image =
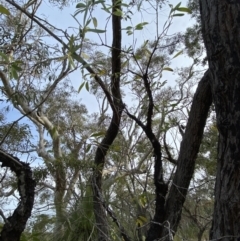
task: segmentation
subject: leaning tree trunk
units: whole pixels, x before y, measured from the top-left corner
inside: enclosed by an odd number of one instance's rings
[[[162,214],[164,222],[162,223],[155,223],[157,227],[152,232],[148,232],[146,241],[153,241],[157,240],[166,241],[172,241],[175,234],[181,218],[182,208],[187,194],[188,188],[194,172],[195,162],[199,149],[201,142],[206,121],[210,106],[212,102],[211,93],[209,82],[210,77],[209,75],[209,71],[206,72],[200,81],[198,87],[194,96],[185,133],[181,144],[180,151],[177,163],[177,169],[174,176],[173,182],[169,190],[165,203],[164,211]]]
[[[218,158],[217,173],[215,191],[215,202],[212,227],[210,234],[210,240],[240,240],[240,147],[240,2],[237,0],[200,0],[200,4],[202,24],[202,31],[207,51],[209,66],[212,77],[210,83],[216,110],[217,122],[219,133]]]
[[[32,176],[32,171],[29,164],[22,162],[17,158],[7,153],[0,149],[0,159],[1,167],[5,167],[9,168],[9,171],[14,172],[16,176],[17,182],[17,187],[19,194],[19,202],[17,207],[11,215],[7,218],[3,218],[4,224],[0,233],[0,241],[19,241],[22,234],[25,228],[27,222],[30,217],[34,202],[35,182]]]

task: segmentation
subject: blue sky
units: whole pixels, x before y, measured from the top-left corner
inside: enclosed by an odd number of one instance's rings
[[[61,10],[56,7],[54,7],[46,1],[44,1],[38,12],[39,17],[46,17],[52,25],[62,29],[66,29],[70,34],[73,27],[78,27],[77,23],[72,16],[76,10],[76,6],[77,2],[68,7]],[[128,36],[125,34],[123,34],[123,45],[130,45],[135,44],[139,46],[146,40],[150,38],[153,39],[156,35],[156,30],[155,26],[156,18],[152,11],[149,7],[147,10],[150,14],[142,14],[135,11],[131,21],[133,26],[141,22],[147,22],[149,23],[143,30],[139,31],[135,31],[134,40],[132,36]],[[186,14],[182,17],[177,17],[173,19],[173,23],[169,30],[168,34],[173,34],[177,32],[184,32],[192,23],[190,15]],[[90,112],[98,111],[97,103],[94,96],[90,94],[83,88],[81,92],[78,97],[81,98],[83,103],[86,104]],[[98,24],[98,29],[104,29],[106,24],[106,20],[107,16],[104,11],[97,7],[93,13],[93,17],[96,17]],[[177,68],[188,66],[191,62],[183,55],[173,60],[171,68]],[[159,11],[159,31],[161,31],[161,28],[166,20],[170,10],[170,8],[167,4],[164,8]],[[76,71],[70,78],[72,83],[77,89],[82,83],[82,79],[80,71]],[[108,24],[108,29],[106,35],[107,38],[105,40],[105,34],[101,34],[102,39],[107,41],[107,45],[111,45],[111,19]],[[175,77],[172,73],[165,71],[163,78],[167,79],[174,82]],[[96,34],[87,34],[87,37],[97,42],[101,42]],[[174,0],[169,2],[174,6],[178,4],[180,0]],[[84,14],[80,14],[75,17],[81,22]],[[123,21],[122,26],[126,27],[130,25],[130,22]],[[181,6],[186,6],[186,1],[182,1]],[[104,51],[107,51],[106,47]]]
[[[41,17],[45,17],[53,25],[64,30],[66,29],[69,32],[73,31],[71,27],[78,27],[76,22],[70,14],[74,14],[75,10],[76,3],[69,7],[65,8],[61,10],[56,7],[54,7],[46,1],[43,1],[42,5],[39,10],[37,15]],[[154,39],[156,30],[155,27],[155,15],[149,14],[144,16],[136,12],[135,12],[132,20],[133,26],[141,22],[147,22],[149,23],[144,30],[136,32],[134,37],[137,39],[136,45],[140,46],[143,42],[149,38]],[[185,16],[181,17],[175,18],[171,27],[170,26],[169,35],[180,31],[183,32],[192,24],[190,17],[187,13]],[[79,93],[79,97],[82,101],[87,107],[90,112],[98,112],[98,105],[96,99],[94,95],[90,94],[84,89]],[[188,66],[190,63],[188,59],[183,55],[173,60],[173,61],[170,67],[174,69],[174,68]],[[82,82],[82,77],[79,69],[70,75],[70,80],[75,88],[78,89]],[[98,21],[98,28],[104,29],[107,15],[102,12],[104,11],[95,11],[94,14]],[[159,24],[161,27],[164,23],[169,13],[170,9],[168,6],[165,6],[159,13],[160,19]],[[21,115],[16,109],[12,108],[8,114],[7,117],[9,121],[14,121],[18,119]],[[30,122],[27,117],[24,117],[20,123],[27,123],[31,124],[32,133],[37,139],[37,133],[34,126]],[[128,37],[125,33],[123,36],[123,45],[129,45],[133,44],[132,36]],[[170,72],[165,72],[163,79],[169,79],[170,84],[174,82],[175,76]],[[107,44],[111,46],[111,41],[110,30],[106,34],[107,40]],[[94,38],[94,41],[98,41],[96,34],[92,34],[87,36],[89,38]],[[0,108],[6,106],[6,103],[0,101]],[[171,4],[175,5],[180,2],[175,0],[170,2]],[[129,26],[129,23],[123,22],[123,27]],[[186,1],[182,1],[182,6],[186,6]],[[81,20],[82,16],[78,14],[77,18]],[[111,28],[111,24],[109,22],[109,29]],[[100,36],[104,37],[104,33]],[[20,158],[23,160],[24,156]],[[38,165],[36,161],[35,165]],[[161,28],[159,26],[159,31]]]
[[[53,7],[48,1],[44,1],[38,11],[37,15],[48,20],[53,25],[60,29],[67,30],[70,34],[74,27],[78,28],[78,25],[72,16],[75,12],[77,3],[73,3],[72,5],[61,10],[57,7]],[[130,45],[135,44],[138,46],[142,44],[144,40],[150,39],[152,40],[156,35],[156,28],[155,26],[156,18],[151,9],[145,9],[151,14],[145,14],[135,11],[131,21],[133,26],[141,22],[146,22],[150,23],[141,31],[135,31],[134,40],[132,36],[123,35],[123,45]],[[192,23],[190,15],[186,14],[182,17],[177,17],[173,19],[173,23],[169,30],[169,35],[178,32],[184,32]],[[87,107],[90,112],[98,112],[98,105],[95,96],[89,93],[83,88],[79,94],[79,98]],[[93,15],[98,21],[98,29],[105,29],[107,15],[100,9],[96,9],[93,13]],[[179,67],[177,68],[188,66],[191,62],[183,55],[174,59],[170,67],[173,69]],[[70,75],[70,81],[77,90],[81,84],[83,80],[79,69]],[[159,30],[161,33],[161,29],[169,14],[170,8],[167,4],[164,8],[159,11]],[[100,34],[104,41],[106,40],[108,45],[111,45],[111,19],[108,25],[106,36],[104,34]],[[12,121],[16,120],[21,116],[19,112],[12,108],[7,118]],[[163,79],[168,79],[169,84],[173,84],[176,77],[172,72],[165,71]],[[86,36],[91,39],[92,38],[100,43],[99,37],[95,34],[90,34]],[[123,21],[122,26],[126,27],[130,25],[130,22]],[[173,6],[179,3],[179,0],[174,0],[170,2]],[[76,18],[81,22],[83,17],[80,13]],[[29,123],[29,121],[26,117],[20,122]],[[183,1],[181,6],[186,6],[186,1]],[[0,105],[5,106],[2,101]],[[104,51],[108,51],[106,47]]]

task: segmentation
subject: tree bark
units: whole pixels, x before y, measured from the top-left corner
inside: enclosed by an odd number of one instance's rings
[[[96,221],[96,225],[98,233],[98,241],[106,241],[110,240],[109,233],[109,228],[106,213],[104,206],[102,192],[102,172],[104,167],[106,154],[116,137],[118,133],[121,120],[122,113],[124,106],[122,100],[120,88],[121,59],[121,43],[122,39],[121,32],[121,16],[117,16],[114,12],[118,9],[121,9],[121,1],[112,0],[112,25],[113,31],[112,54],[112,64],[111,87],[111,93],[112,97],[108,98],[108,102],[110,99],[110,103],[112,110],[112,115],[111,122],[107,130],[106,134],[101,143],[97,148],[94,162],[95,168],[92,181],[93,191],[94,212]]]
[[[212,228],[210,234],[210,239],[217,240],[240,240],[240,227],[239,223],[240,217],[240,144],[240,54],[240,2],[236,0],[200,0],[200,6],[203,36],[207,52],[209,67],[212,77],[210,83],[212,91],[214,104],[216,109],[217,125],[219,131],[218,158],[215,193],[215,201]]]
[[[35,182],[32,177],[32,172],[29,164],[22,162],[17,158],[10,155],[1,150],[0,151],[0,162],[2,163],[2,167],[7,167],[16,174],[19,196],[20,196],[19,203],[17,207],[14,211],[12,215],[5,219],[5,224],[4,224],[0,234],[0,241],[19,241],[22,233],[24,230],[29,217],[31,216],[31,212],[33,207],[34,200]]]
[[[154,230],[148,233],[146,241],[153,241],[159,239],[163,241],[172,241],[175,234],[181,217],[182,209],[187,193],[190,182],[194,172],[195,162],[199,149],[201,142],[206,121],[210,106],[212,102],[211,91],[209,83],[209,77],[210,79],[209,71],[207,71],[199,83],[198,87],[194,96],[188,121],[183,139],[181,145],[179,156],[177,163],[177,169],[174,177],[173,182],[167,195],[165,198],[166,199],[164,211],[158,215],[162,215],[164,222],[154,225],[159,227]]]

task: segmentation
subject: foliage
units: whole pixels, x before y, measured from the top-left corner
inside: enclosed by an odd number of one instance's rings
[[[158,205],[165,206],[156,197],[160,189],[163,202],[167,201],[171,186],[179,164],[178,159],[180,155],[179,145],[184,137],[185,126],[188,120],[195,87],[200,78],[201,73],[198,69],[199,59],[203,52],[199,25],[189,28],[184,35],[180,32],[169,36],[168,31],[177,18],[193,13],[193,17],[198,17],[196,2],[189,3],[189,8],[181,6],[181,3],[167,5],[169,13],[163,26],[159,25],[160,16],[159,12],[166,3],[162,1],[135,1],[128,3],[120,1],[86,1],[78,3],[73,18],[77,24],[71,32],[57,28],[47,20],[37,17],[36,11],[40,11],[40,4],[35,0],[24,3],[15,3],[9,0],[7,5],[0,5],[1,18],[0,67],[2,84],[1,89],[2,98],[15,109],[21,113],[21,117],[30,121],[25,123],[17,121],[10,123],[3,118],[8,116],[8,112],[2,114],[0,131],[1,147],[19,155],[25,153],[33,160],[33,174],[37,184],[34,211],[28,226],[22,236],[22,240],[97,240],[101,238],[108,240],[145,240],[156,223],[164,223],[156,218],[165,216],[158,213]],[[192,180],[176,238],[199,239],[203,238],[209,228],[213,197],[212,193],[215,171],[217,132],[214,120],[210,119],[206,129]],[[157,19],[156,25],[146,21],[136,22],[134,14],[143,14],[148,7]],[[87,104],[86,92],[95,96],[99,109],[97,113],[91,113],[88,103],[86,106],[79,100],[80,95]],[[183,57],[184,45],[191,62],[188,67],[175,68],[173,61]],[[151,27],[156,29],[156,35],[140,42],[136,42],[137,36],[145,31],[151,31]],[[6,191],[12,184],[12,177],[7,173],[2,183]],[[54,9],[56,4],[63,9],[70,1],[50,1]],[[113,46],[104,38],[112,33]],[[98,12],[107,18],[104,28]],[[172,236],[176,233],[177,225],[168,229]],[[72,84],[81,72],[82,80],[76,84]],[[108,25],[112,17],[112,32]],[[121,33],[127,42],[121,43]],[[127,40],[132,41],[128,47]],[[161,163],[159,169],[156,163]]]

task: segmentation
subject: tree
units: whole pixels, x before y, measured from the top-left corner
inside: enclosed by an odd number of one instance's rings
[[[215,201],[212,228],[210,234],[210,239],[223,240],[238,240],[240,236],[239,217],[240,210],[239,171],[239,160],[240,158],[239,143],[240,136],[238,110],[240,101],[239,92],[240,88],[239,81],[239,76],[240,70],[239,63],[240,59],[238,46],[239,38],[238,18],[239,14],[239,3],[232,1],[208,1],[200,0],[201,17],[202,25],[202,31],[205,44],[211,77],[209,81],[214,104],[216,109],[216,114],[217,126],[219,131],[218,148],[218,158],[215,193]]]
[[[194,175],[192,179],[186,200],[184,204],[182,216],[176,236],[176,241],[184,239],[191,240],[197,240],[199,241],[208,239],[209,233],[211,227],[213,210],[214,198],[214,190],[215,178],[217,159],[217,144],[218,132],[216,126],[215,118],[211,117],[208,122],[205,128],[204,135],[199,152],[196,162],[195,171]]]
[[[88,212],[83,214],[94,223],[96,231],[91,237],[100,241],[113,240],[116,236],[127,241],[135,239],[151,241],[158,239],[172,240],[177,230],[190,183],[195,171],[195,163],[212,99],[209,83],[212,77],[208,69],[200,81],[192,102],[191,111],[189,106],[191,94],[191,78],[197,78],[194,70],[196,56],[192,53],[194,60],[190,67],[180,71],[177,89],[163,87],[166,82],[161,80],[165,71],[174,71],[169,66],[172,59],[180,55],[179,47],[183,37],[179,34],[169,39],[167,32],[174,18],[181,16],[183,12],[191,12],[188,8],[170,5],[170,13],[161,33],[157,22],[157,35],[155,39],[146,41],[138,48],[126,48],[122,46],[121,37],[123,30],[130,35],[137,31],[142,30],[147,23],[143,22],[122,29],[122,22],[132,17],[130,6],[136,6],[140,12],[142,2],[129,4],[114,0],[109,7],[104,1],[89,1],[77,4],[76,18],[79,13],[83,13],[83,21],[78,25],[79,32],[70,36],[66,32],[55,28],[35,15],[38,5],[35,1],[22,5],[10,0],[5,1],[18,10],[14,23],[21,22],[18,28],[10,27],[16,30],[3,50],[12,45],[17,46],[12,60],[5,55],[5,61],[1,70],[1,77],[4,86],[3,93],[22,114],[30,119],[38,129],[39,140],[34,149],[42,159],[46,173],[41,172],[40,179],[44,180],[48,174],[55,186],[43,182],[42,185],[51,189],[53,194],[56,213],[54,237],[58,239],[75,238],[73,232],[81,231],[88,235],[93,234],[91,224],[82,220],[74,224],[76,213],[84,207],[83,200],[92,200],[89,196],[91,192],[87,187],[90,181],[93,198],[93,209],[87,207]],[[83,78],[79,91],[85,86],[87,90],[92,89],[99,97],[101,111],[91,126],[86,124],[86,118],[90,119],[82,105],[69,99],[70,93],[64,84],[64,90],[59,91],[60,82],[72,71],[79,68],[80,64]],[[89,47],[90,43],[86,36],[89,32],[100,34],[106,31],[97,28],[98,22],[92,13],[99,5],[107,16],[112,18],[112,45],[110,46],[100,38],[101,45],[108,48],[107,54],[100,51],[94,52]],[[179,153],[175,154],[166,137],[172,130],[183,135]],[[80,164],[81,158],[87,160],[91,175],[84,175],[83,186],[85,190],[81,192],[80,172],[84,170]],[[137,98],[136,109],[128,103],[124,103],[125,88],[129,88]],[[24,36],[29,34],[36,28],[40,32],[35,38],[36,45],[32,46]],[[59,44],[53,47],[42,43],[42,32]],[[21,69],[17,61],[23,50],[31,56],[22,61],[27,68]],[[124,220],[130,217],[132,225],[137,220],[136,235]],[[48,77],[50,82],[42,84],[39,93],[34,80],[40,81]],[[185,132],[181,128],[180,119],[189,114]],[[159,7],[165,2],[156,1],[156,7],[149,3],[158,18]],[[120,212],[119,204],[126,209],[129,204],[134,207],[131,211]],[[115,175],[103,176],[111,168],[115,169]],[[31,53],[29,46],[40,56],[36,59]],[[67,222],[69,226],[69,237],[64,227]],[[89,136],[95,138],[93,143],[89,143]],[[45,138],[45,133],[49,133],[49,139]],[[91,135],[91,130],[98,131]],[[195,193],[190,193],[192,199]],[[85,229],[80,225],[86,224]],[[95,215],[95,220],[92,215],[93,211]],[[49,57],[50,52],[54,58]],[[63,36],[58,36],[59,31]],[[67,214],[72,214],[70,219]],[[89,55],[87,59],[85,51]],[[166,167],[170,169],[168,174]],[[190,209],[185,211],[192,213]]]
[[[17,178],[17,189],[20,197],[18,206],[14,211],[12,215],[8,215],[7,219],[1,209],[1,215],[5,223],[2,228],[0,235],[0,241],[18,241],[21,235],[25,228],[26,224],[28,220],[31,215],[31,213],[33,206],[34,200],[35,182],[32,176],[32,172],[29,164],[22,162],[17,158],[1,150],[0,149],[1,164],[2,162],[1,168],[9,168],[11,172],[14,172]],[[4,178],[3,176],[1,182]]]

